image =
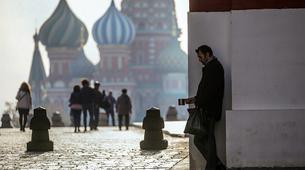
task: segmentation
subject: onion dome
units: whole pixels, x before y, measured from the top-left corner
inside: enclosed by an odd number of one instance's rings
[[[180,47],[180,42],[176,39],[172,39],[167,47],[161,51],[159,55],[158,60],[159,69],[164,72],[187,72],[188,64],[188,59],[186,54]]]
[[[135,36],[135,28],[133,22],[126,16],[119,11],[118,10],[115,6],[114,1],[112,0],[111,4],[107,11],[106,12],[94,25],[92,30],[94,39],[99,45],[110,45],[114,44],[119,45],[128,44],[133,41],[133,40]]]
[[[71,76],[75,78],[88,77],[92,76],[93,72],[94,74],[95,69],[94,65],[87,59],[83,51],[82,51],[78,57],[74,59],[71,65]]]
[[[55,10],[51,16],[42,26],[40,30],[39,35],[41,41],[45,46],[50,47],[79,47],[83,45],[87,42],[88,38],[88,32],[85,26],[76,16],[71,10],[66,1],[67,0],[60,0],[60,2]]]

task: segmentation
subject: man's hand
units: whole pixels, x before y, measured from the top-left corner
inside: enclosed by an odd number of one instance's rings
[[[185,103],[187,104],[191,104],[195,103],[196,99],[195,97],[193,97],[185,99]]]

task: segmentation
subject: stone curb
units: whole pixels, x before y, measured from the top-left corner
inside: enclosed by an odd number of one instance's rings
[[[170,132],[166,130],[162,130],[164,134],[168,135],[169,136],[174,137],[185,138],[190,136],[187,134],[180,134],[170,133]],[[131,124],[132,127],[133,125],[133,127],[142,129],[142,126],[140,125],[135,124]]]
[[[189,170],[190,165],[189,162],[189,156],[186,156],[186,157],[177,163],[171,168],[169,169],[172,170]]]

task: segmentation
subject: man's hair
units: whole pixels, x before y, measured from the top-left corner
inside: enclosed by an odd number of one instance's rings
[[[125,89],[122,89],[122,93],[125,94],[127,93],[127,89],[123,88]]]
[[[213,57],[213,52],[211,48],[210,47],[206,45],[203,45],[199,47],[195,50],[197,54],[198,52],[199,54],[199,51],[204,54],[209,53],[211,57],[212,55]]]
[[[82,80],[81,84],[83,85],[81,86],[89,86],[89,81],[87,79],[83,79],[85,80]]]

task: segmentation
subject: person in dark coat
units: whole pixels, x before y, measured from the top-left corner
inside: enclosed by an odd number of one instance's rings
[[[221,170],[225,169],[225,167],[220,160],[217,155],[216,148],[216,144],[214,131],[215,127],[215,123],[221,119],[222,107],[223,98],[224,94],[224,70],[221,64],[213,54],[212,49],[206,45],[202,45],[196,50],[197,56],[199,60],[204,66],[202,70],[202,77],[198,87],[197,93],[195,97],[187,99],[186,102],[188,104],[195,103],[195,105],[198,110],[197,114],[202,114],[207,117],[207,129],[208,133],[207,136],[195,135],[194,140],[195,145],[207,161],[205,170]]]
[[[107,124],[109,121],[110,115],[112,120],[112,125],[115,126],[115,122],[114,111],[114,106],[116,103],[116,101],[112,94],[112,92],[110,91],[106,99],[107,99],[108,102],[110,106],[106,109],[107,119]]]
[[[129,125],[130,115],[132,112],[132,106],[130,98],[127,94],[127,89],[122,89],[122,95],[118,97],[116,104],[116,110],[118,114],[119,122],[119,130],[121,130],[123,117],[125,118],[125,122],[126,130],[128,130]]]
[[[80,87],[79,85],[75,85],[71,94],[69,101],[70,102],[69,106],[71,110],[70,109],[71,114],[73,117],[73,121],[75,129],[74,132],[80,132],[80,125],[81,113],[82,107],[81,102]]]
[[[94,96],[93,103],[94,111],[93,109],[94,113],[94,121],[92,129],[97,130],[99,119],[99,113],[100,113],[99,111],[101,103],[104,99],[105,96],[99,91],[100,83],[97,81],[95,81],[94,86]]]
[[[82,87],[80,92],[82,108],[83,112],[83,119],[84,127],[84,131],[87,131],[87,112],[89,112],[90,119],[89,120],[89,125],[92,130],[93,124],[93,103],[94,91],[89,85],[89,81],[85,79],[82,82]]]

